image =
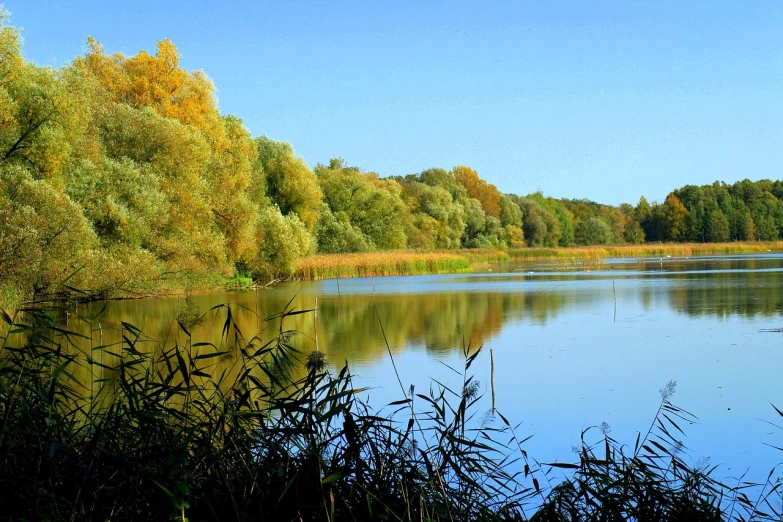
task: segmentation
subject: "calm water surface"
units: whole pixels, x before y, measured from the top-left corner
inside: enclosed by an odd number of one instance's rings
[[[241,328],[249,337],[260,329],[267,338],[280,327],[279,322],[262,320],[289,307],[301,310],[317,307],[317,343],[335,370],[347,361],[359,385],[372,387],[368,400],[376,407],[403,398],[379,324],[379,316],[405,390],[413,383],[417,392],[426,392],[433,378],[459,389],[461,378],[449,368],[462,368],[464,345],[485,347],[471,370],[480,381],[489,408],[490,348],[494,354],[496,406],[512,423],[519,423],[518,436],[534,435],[525,445],[530,456],[541,462],[568,461],[583,429],[608,422],[614,437],[632,446],[637,431],[646,431],[660,401],[658,391],[671,379],[679,385],[672,402],[698,416],[698,423],[684,428],[689,458],[693,463],[709,457],[721,477],[737,477],[750,467],[750,478],[764,479],[771,466],[783,461],[783,453],[768,445],[783,446],[783,430],[768,423],[783,424],[769,403],[783,409],[783,333],[760,331],[783,327],[783,254],[681,258],[612,259],[596,265],[574,266],[539,262],[498,264],[470,274],[343,280],[331,281],[288,284],[265,290],[219,293],[192,297],[190,305],[204,312],[217,304],[230,303]],[[119,338],[120,320],[132,323],[154,338],[179,336],[173,320],[186,303],[182,298],[110,302],[98,322],[107,343]],[[300,331],[298,346],[306,352],[315,348],[314,315],[304,314],[283,324]],[[212,313],[193,332],[193,340],[219,343],[222,317]],[[94,312],[104,305],[95,303],[88,306]]]

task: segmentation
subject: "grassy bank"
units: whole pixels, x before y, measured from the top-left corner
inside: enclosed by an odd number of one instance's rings
[[[404,250],[341,254],[317,254],[298,260],[293,274],[281,274],[253,279],[252,274],[237,271],[230,277],[219,273],[181,274],[165,274],[152,279],[109,287],[94,283],[90,277],[78,279],[79,290],[63,284],[49,286],[47,292],[61,291],[63,287],[70,289],[72,298],[84,301],[156,297],[209,292],[222,289],[246,288],[255,284],[263,284],[281,279],[316,280],[342,278],[435,274],[468,272],[488,263],[512,260],[557,260],[595,263],[607,257],[686,256],[714,254],[741,254],[775,252],[783,252],[783,241],[770,242],[696,243],[685,244],[681,243],[557,248],[523,248],[502,250],[466,249],[428,252]],[[16,288],[0,285],[0,308],[13,309],[26,302],[46,300],[48,294],[40,292],[24,295]],[[70,285],[71,275],[66,273],[62,278]],[[81,274],[81,269],[73,273]]]
[[[637,245],[627,245],[556,248],[534,248],[508,249],[508,255],[513,259],[555,259],[593,261],[597,261],[603,258],[618,257],[673,256],[688,256],[718,254],[741,254],[775,252],[783,252],[783,240],[773,242],[742,242],[720,243],[656,243]]]
[[[507,260],[508,256],[504,251],[478,250],[467,250],[427,252],[409,251],[387,251],[363,253],[317,255],[304,258],[297,263],[295,277],[304,280],[318,280],[322,279],[381,276],[414,275],[465,272],[482,263]]]
[[[7,326],[0,351],[0,518],[11,520],[245,520],[552,521],[780,520],[780,497],[771,474],[765,492],[752,501],[744,494],[750,486],[730,488],[713,479],[711,470],[691,467],[683,458],[680,427],[692,422],[694,416],[672,404],[673,382],[662,389],[659,410],[633,443],[623,444],[611,438],[606,429],[586,429],[574,463],[539,464],[524,451],[524,442],[499,412],[485,411],[470,369],[482,351],[467,351],[456,389],[434,383],[426,394],[401,389],[399,400],[378,411],[364,403],[347,367],[336,373],[328,372],[322,352],[296,353],[288,343],[296,333],[285,329],[286,311],[270,319],[272,337],[245,337],[236,327],[230,307],[220,306],[209,313],[223,317],[223,339],[218,345],[193,342],[184,326],[179,325],[184,343],[174,344],[151,338],[127,323],[122,344],[100,346],[96,335],[90,352],[79,352],[72,343],[74,336],[41,310],[2,317]],[[228,357],[235,361],[232,371],[216,374],[214,362]],[[86,370],[104,375],[95,382],[77,379]],[[92,325],[99,317],[79,317]]]
[[[411,251],[390,251],[344,254],[321,254],[307,257],[298,261],[294,277],[303,280],[316,280],[338,278],[456,273],[469,271],[482,264],[513,259],[581,261],[586,262],[597,262],[604,258],[619,257],[672,256],[686,256],[717,254],[739,254],[777,252],[783,251],[783,241],[771,242],[693,243],[657,243],[653,244],[556,248],[519,248],[506,251],[480,250],[462,250],[427,252]]]

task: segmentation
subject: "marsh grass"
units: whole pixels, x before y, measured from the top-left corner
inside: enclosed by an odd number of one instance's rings
[[[661,405],[648,430],[630,448],[619,444],[605,430],[597,443],[588,439],[595,430],[584,431],[576,463],[539,464],[527,454],[511,423],[499,412],[481,410],[481,386],[470,373],[482,350],[463,349],[464,367],[454,370],[457,387],[434,381],[425,394],[401,389],[401,398],[378,411],[368,406],[347,368],[329,372],[320,351],[305,355],[290,346],[295,332],[284,327],[291,317],[307,312],[289,306],[266,321],[266,331],[247,339],[234,322],[234,308],[223,304],[206,312],[222,319],[222,337],[218,345],[194,342],[185,323],[177,324],[184,342],[148,338],[135,326],[123,322],[122,342],[108,346],[92,340],[89,351],[78,350],[76,334],[57,322],[49,311],[32,308],[1,316],[7,328],[0,349],[0,516],[4,520],[385,520],[408,521],[529,520],[541,521],[688,520],[780,520],[777,486],[771,476],[764,494],[753,501],[743,494],[748,485],[731,488],[712,479],[712,470],[689,467],[682,457],[682,426],[694,417],[670,402],[673,384],[663,390]],[[94,326],[101,312],[77,318]],[[227,371],[216,363],[228,358],[235,362]],[[89,369],[90,383],[78,377]],[[305,376],[293,377],[302,366]]]
[[[626,245],[591,247],[543,248],[531,248],[509,249],[507,254],[513,259],[561,259],[565,261],[600,262],[602,258],[623,257],[664,256],[666,255],[687,257],[697,255],[722,254],[736,254],[778,252],[783,251],[783,241],[773,242],[743,242],[721,243],[655,243],[639,245]]]
[[[322,279],[381,276],[412,275],[467,272],[479,264],[507,260],[508,256],[505,252],[489,250],[476,249],[468,250],[428,252],[408,251],[391,251],[343,254],[321,254],[304,258],[297,263],[295,277],[304,280],[318,280]]]
[[[222,346],[192,343],[186,324],[177,325],[187,341],[170,346],[123,322],[123,342],[79,352],[74,334],[58,324],[50,313],[32,308],[3,319],[9,328],[0,355],[0,413],[3,417],[0,438],[0,519],[92,520],[125,519],[164,520],[518,520],[522,502],[530,493],[506,471],[504,438],[514,437],[508,427],[472,429],[468,419],[478,397],[441,386],[417,397],[432,408],[423,413],[413,412],[411,396],[391,405],[389,415],[380,416],[364,403],[346,366],[334,375],[321,364],[309,364],[304,378],[292,379],[292,369],[306,360],[288,344],[295,333],[284,328],[287,319],[304,312],[289,309],[267,320],[272,339],[245,338],[234,323],[232,308],[224,305],[207,313],[224,315]],[[85,367],[101,369],[100,390],[92,397],[91,384],[78,379]],[[216,373],[216,360],[234,356],[234,370]],[[114,362],[105,365],[100,354]]]
[[[236,270],[233,276],[225,282],[225,287],[230,288],[239,289],[251,287],[254,283],[253,278],[243,271]]]

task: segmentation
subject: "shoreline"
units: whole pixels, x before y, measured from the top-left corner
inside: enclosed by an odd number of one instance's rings
[[[783,252],[783,241],[767,242],[697,243],[657,243],[638,245],[615,245],[548,248],[544,247],[532,247],[504,250],[464,249],[429,251],[401,250],[343,254],[318,254],[301,259],[292,275],[267,281],[261,279],[253,280],[246,286],[237,285],[236,279],[226,279],[225,283],[186,285],[181,287],[169,286],[145,292],[131,289],[113,291],[111,295],[91,296],[89,289],[81,296],[69,293],[68,298],[81,302],[113,301],[158,298],[170,298],[192,294],[203,294],[219,291],[258,289],[262,290],[280,282],[418,275],[452,274],[469,272],[493,263],[512,261],[576,261],[598,263],[604,258],[659,256],[727,255]],[[37,306],[53,299],[45,299],[41,301],[26,301],[17,304]]]
[[[552,259],[576,259],[598,261],[603,258],[658,256],[664,255],[679,256],[686,256],[718,254],[722,255],[783,252],[783,241],[771,242],[739,242],[717,243],[653,243],[637,245],[611,245],[549,248],[543,247],[532,247],[520,249],[509,249],[508,253],[511,259],[537,260]]]
[[[576,260],[598,262],[604,258],[657,256],[687,256],[717,254],[721,255],[783,252],[783,241],[769,242],[691,243],[655,243],[639,245],[614,245],[547,248],[542,246],[503,250],[478,250],[464,249],[440,251],[386,251],[344,254],[319,254],[304,258],[298,262],[293,278],[302,281],[347,278],[459,273],[471,271],[482,265],[495,262],[525,260]]]

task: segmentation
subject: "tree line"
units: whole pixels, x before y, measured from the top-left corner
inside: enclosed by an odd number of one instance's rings
[[[219,114],[213,82],[201,71],[189,72],[180,67],[178,49],[168,40],[159,41],[155,55],[142,51],[134,56],[108,53],[90,37],[87,52],[61,68],[43,67],[22,59],[20,34],[2,15],[0,33],[0,301],[45,291],[63,282],[101,294],[120,288],[140,290],[191,281],[216,281],[238,272],[273,278],[293,272],[298,259],[313,253],[338,253],[401,249],[513,248],[679,241],[776,240],[783,229],[783,183],[769,180],[683,187],[671,193],[663,203],[611,206],[584,200],[557,199],[538,193],[523,196],[504,194],[469,167],[433,168],[418,173],[384,178],[335,158],[312,168],[286,143],[251,135],[237,116]]]

